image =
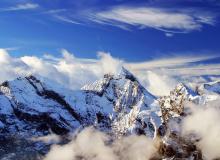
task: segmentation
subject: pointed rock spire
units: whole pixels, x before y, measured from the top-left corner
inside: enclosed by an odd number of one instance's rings
[[[127,68],[122,67],[120,72],[119,75],[120,76],[126,77],[125,78],[130,80],[133,81],[137,81],[137,79],[131,72],[126,69]]]

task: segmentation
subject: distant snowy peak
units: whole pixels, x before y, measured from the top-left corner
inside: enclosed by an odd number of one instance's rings
[[[220,95],[220,81],[217,81],[213,82],[205,83],[198,87],[198,92],[201,94],[211,93],[215,93]]]
[[[161,109],[162,114],[162,118],[164,122],[167,122],[170,118],[177,117],[181,116],[184,112],[184,103],[187,101],[191,102],[198,105],[202,105],[206,104],[211,101],[213,101],[220,98],[220,81],[216,81],[216,82],[205,83],[197,87],[196,91],[193,90],[182,83],[180,83],[173,89],[175,90],[170,91],[170,95],[166,96],[163,96],[158,99]]]

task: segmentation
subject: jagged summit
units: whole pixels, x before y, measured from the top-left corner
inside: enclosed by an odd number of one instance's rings
[[[99,98],[106,99],[112,104],[113,111],[110,111],[114,119],[112,124],[114,129],[120,134],[125,134],[128,132],[140,132],[140,130],[144,133],[150,135],[152,138],[154,135],[154,131],[150,129],[150,127],[155,129],[160,123],[160,117],[156,115],[151,117],[151,113],[155,112],[159,112],[159,107],[154,96],[151,94],[138,82],[136,77],[123,67],[121,73],[117,75],[113,75],[107,74],[103,78],[85,86],[81,89],[88,94],[91,93],[99,96]],[[136,129],[142,125],[146,126],[145,129]]]
[[[184,102],[187,101],[192,101],[192,102],[200,104],[202,98],[194,91],[188,87],[183,83],[179,83],[171,92],[170,90],[170,95],[166,96],[163,96],[158,99],[161,109],[163,122],[168,122],[170,118],[171,119],[177,117],[179,117],[184,114]]]
[[[120,72],[119,75],[121,77],[125,77],[125,78],[130,80],[134,82],[135,81],[137,81],[137,79],[131,72],[126,69],[127,68],[122,67]]]
[[[138,79],[129,71],[123,67],[122,66],[120,73],[116,75],[110,74],[105,74],[102,79],[100,79],[96,81],[95,82],[90,84],[86,84],[86,85],[82,87],[82,90],[86,90],[89,91],[87,90],[93,91],[99,93],[103,92],[103,90],[107,87],[111,80],[118,80],[122,79],[131,80],[129,81],[140,83],[136,80]]]
[[[145,94],[149,99],[149,101],[156,99],[157,98],[153,95],[142,86],[134,75],[129,71],[123,67],[122,67],[121,71],[118,75],[106,74],[105,74],[103,78],[96,81],[90,84],[88,84],[81,88],[82,90],[87,91],[93,92],[98,94],[101,96],[102,96],[104,92],[110,92],[107,90],[114,90],[114,88],[120,88],[124,86],[122,85],[129,85],[129,83],[133,85],[138,86],[139,90]]]

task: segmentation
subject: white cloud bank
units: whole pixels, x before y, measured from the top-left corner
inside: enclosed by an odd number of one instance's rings
[[[133,159],[142,160],[146,160],[151,158],[155,154],[157,150],[156,145],[153,140],[148,138],[144,136],[131,136],[120,139],[115,141],[111,143],[110,140],[111,140],[109,136],[101,132],[95,130],[91,128],[86,128],[75,137],[69,144],[62,146],[57,145],[53,146],[50,152],[46,156],[44,160],[75,160],[79,159],[98,160],[135,160]]]
[[[195,66],[191,66],[188,64],[195,62],[214,58],[215,56],[196,56],[167,58],[137,63],[127,62],[113,57],[108,53],[102,52],[98,52],[97,59],[83,59],[77,58],[72,54],[65,50],[61,50],[62,56],[60,57],[54,57],[51,55],[46,55],[42,57],[30,56],[24,56],[16,58],[10,55],[6,49],[0,49],[0,82],[7,80],[11,80],[16,78],[19,76],[25,76],[31,74],[39,75],[46,78],[51,79],[71,89],[80,89],[84,85],[92,82],[103,77],[104,74],[109,73],[114,74],[118,74],[122,66],[124,66],[137,76],[140,81],[149,91],[158,96],[168,94],[181,79],[176,80],[175,76],[181,77],[189,75],[192,76],[198,76],[206,74],[209,75],[220,75],[220,64],[215,64]]]
[[[81,88],[84,84],[90,83],[102,77],[105,73],[116,74],[119,72],[123,62],[117,58],[113,58],[109,53],[98,52],[98,59],[79,59],[75,57],[70,53],[65,50],[62,50],[62,58],[57,58],[50,55],[45,56],[40,58],[35,56],[25,56],[17,58],[11,57],[7,51],[8,50],[0,49],[0,65],[1,69],[0,72],[1,76],[0,78],[0,82],[7,80],[11,80],[19,76],[25,76],[31,74],[39,75],[46,78],[51,79],[51,78],[57,82],[62,84],[66,87],[73,89],[77,89]]]

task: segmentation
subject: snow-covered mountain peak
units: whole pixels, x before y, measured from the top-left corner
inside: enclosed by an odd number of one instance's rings
[[[114,129],[116,133],[123,134],[134,132],[141,132],[147,134],[152,137],[153,137],[157,126],[161,124],[160,117],[156,114],[160,109],[155,97],[146,90],[138,81],[136,77],[123,67],[121,73],[117,75],[106,74],[103,78],[85,86],[82,89],[82,91],[85,91],[87,95],[90,94],[94,94],[98,95],[97,99],[108,100],[112,105],[112,109],[111,115],[112,113],[114,119],[112,124]],[[145,126],[144,130],[141,126]]]
[[[7,109],[0,109],[0,115],[8,115],[9,118],[0,122],[4,125],[3,129],[10,133],[16,130],[24,134],[32,135],[32,133],[39,134],[47,134],[50,130],[58,134],[61,134],[69,132],[80,126],[84,126],[93,125],[103,130],[107,130],[118,135],[122,134],[127,134],[135,132],[139,132],[153,137],[156,129],[160,124],[160,118],[156,113],[160,110],[155,97],[148,92],[129,71],[123,69],[120,75],[114,75],[106,74],[103,78],[85,86],[81,90],[73,91],[63,88],[56,83],[48,84],[41,81],[36,77],[32,75],[25,77],[21,77],[14,80],[6,82],[1,85],[1,93],[0,98],[5,100],[0,101],[0,108],[6,107]],[[14,125],[9,125],[8,121],[15,121]],[[25,129],[28,125],[31,132]],[[36,126],[44,126],[42,130]],[[10,109],[10,112],[5,111]],[[33,123],[34,121],[34,125],[29,125]]]
[[[134,91],[133,93],[133,94],[137,93],[137,90],[135,91],[128,88],[132,87],[134,90],[135,88],[139,90],[141,91],[139,92],[144,92],[145,96],[149,99],[147,100],[150,101],[155,100],[155,96],[154,96],[149,92],[140,84],[135,76],[129,71],[123,67],[122,68],[120,74],[116,75],[109,74],[105,74],[103,78],[94,82],[95,83],[88,84],[83,87],[82,86],[82,90],[87,91],[94,92],[100,95],[100,96],[107,92],[108,95],[112,94],[116,94],[116,92],[120,93],[132,91]],[[120,92],[116,91],[113,93],[115,89],[121,90]]]
[[[220,81],[215,81],[213,82],[205,83],[198,87],[198,91],[200,94],[204,94],[208,93],[212,94],[210,93],[215,94],[220,94]]]
[[[82,86],[82,90],[93,91],[98,93],[102,93],[104,89],[105,90],[108,87],[111,81],[121,81],[122,83],[126,81],[130,81],[140,83],[136,80],[138,79],[129,71],[123,67],[122,66],[120,73],[115,75],[111,74],[105,74],[102,79],[100,79],[90,84],[88,84],[83,87]]]

